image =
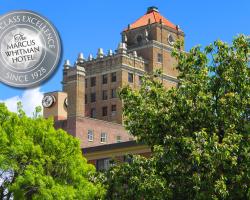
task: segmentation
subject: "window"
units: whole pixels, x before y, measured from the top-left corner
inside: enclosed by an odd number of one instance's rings
[[[88,141],[93,141],[94,137],[94,135],[93,130],[88,130]]]
[[[107,133],[101,133],[101,143],[106,143],[107,141]]]
[[[116,72],[112,72],[114,73],[111,73],[111,82],[116,82]]]
[[[108,75],[106,74],[105,73],[102,77],[102,84],[107,84],[108,80]]]
[[[133,83],[133,74],[132,73],[128,73],[128,81],[129,83]]]
[[[103,171],[108,170],[111,164],[111,159],[109,158],[106,158],[102,159],[98,159],[96,163],[96,167],[97,171]]]
[[[138,35],[136,39],[138,44],[141,44],[142,42],[142,36],[140,35]]]
[[[133,158],[133,156],[129,154],[127,155],[125,155],[124,158],[124,162],[131,163]]]
[[[91,77],[91,87],[92,87],[96,85],[96,77]]]
[[[88,101],[87,97],[88,97],[86,93],[85,96],[85,103],[86,105]]]
[[[96,100],[96,93],[91,93],[91,102],[95,102]]]
[[[111,89],[111,98],[116,98],[116,89]]]
[[[139,76],[139,85],[142,85],[142,76]]]
[[[123,142],[122,141],[122,139],[120,135],[119,134],[116,138],[117,143]]]
[[[113,117],[116,113],[116,105],[112,105],[111,108],[111,114]]]
[[[92,118],[96,118],[96,109],[95,108],[91,108],[90,118],[91,117]]]
[[[85,88],[87,88],[87,83],[88,83],[87,79],[85,79]]]
[[[157,62],[158,62],[162,63],[163,61],[163,57],[161,53],[158,53],[157,56]]]
[[[102,98],[103,100],[107,100],[108,99],[108,95],[107,90],[103,90],[102,93]]]
[[[108,112],[107,106],[103,107],[102,108],[102,116],[107,116]]]

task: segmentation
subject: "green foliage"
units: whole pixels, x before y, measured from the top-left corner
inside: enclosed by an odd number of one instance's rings
[[[248,56],[250,52],[250,45],[244,36],[239,36],[229,45],[221,41],[216,41],[203,50],[198,46],[193,48],[187,53],[180,51],[178,47],[173,51],[173,55],[178,61],[179,78],[178,87],[166,90],[157,77],[158,72],[153,76],[144,76],[142,87],[138,90],[133,90],[129,87],[125,87],[119,92],[124,104],[125,127],[140,141],[151,146],[154,151],[151,159],[135,158],[135,164],[126,164],[113,167],[109,173],[113,176],[108,177],[109,186],[108,191],[121,197],[120,199],[130,199],[125,195],[135,196],[140,199],[250,199],[250,131],[249,127],[250,111],[250,71],[248,65]],[[119,191],[116,185],[120,186],[124,185],[130,189],[128,193]],[[151,188],[146,186],[148,182],[153,183]],[[131,184],[130,180],[141,180]],[[147,188],[142,193],[141,188]],[[146,178],[151,176],[152,181]]]
[[[100,183],[93,184],[89,179],[95,172],[94,166],[88,164],[82,154],[78,140],[74,138],[62,130],[55,130],[53,126],[53,121],[44,119],[39,114],[41,109],[37,108],[33,118],[27,117],[23,111],[20,103],[18,103],[18,113],[16,114],[8,111],[4,104],[0,104],[0,193],[0,199],[68,199],[100,199],[105,191]]]
[[[131,163],[126,163],[121,166],[123,167],[112,166],[110,170],[106,174],[106,180],[105,185],[109,186],[109,189],[106,195],[106,199],[111,200],[115,199],[126,200],[135,200],[139,199],[152,200],[162,200],[166,195],[170,195],[170,190],[165,187],[165,183],[160,176],[156,171],[156,166],[157,162],[156,162],[155,158],[149,159],[142,157],[134,155],[131,159]],[[161,191],[161,193],[155,195],[155,191]]]

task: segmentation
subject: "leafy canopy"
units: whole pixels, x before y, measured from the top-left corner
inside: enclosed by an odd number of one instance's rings
[[[109,173],[108,179],[109,185],[108,192],[114,195],[120,195],[122,199],[133,199],[134,195],[139,195],[141,199],[250,199],[250,131],[249,127],[250,111],[250,71],[248,65],[248,56],[250,52],[250,45],[244,36],[239,36],[229,45],[221,41],[216,41],[203,50],[198,46],[193,48],[187,53],[180,51],[180,41],[176,46],[173,55],[178,61],[177,69],[179,70],[178,87],[166,90],[160,80],[159,74],[144,76],[142,87],[138,90],[133,90],[127,86],[120,91],[120,96],[124,103],[124,115],[126,128],[140,141],[151,146],[154,150],[151,158],[147,160],[139,156],[135,156],[131,164],[114,166]],[[120,189],[114,185],[122,185],[131,189],[130,193],[120,193]],[[148,188],[148,181],[152,182],[152,187]],[[146,179],[151,175],[154,180]],[[147,168],[149,161],[152,168]],[[156,182],[160,187],[153,187]],[[137,192],[144,189],[143,193]],[[139,169],[143,177],[138,173]]]
[[[104,191],[101,185],[97,183],[95,184],[89,181],[89,177],[94,173],[94,167],[88,164],[82,154],[78,140],[74,138],[62,130],[55,130],[53,126],[53,121],[44,119],[39,116],[37,112],[34,114],[34,118],[27,117],[19,105],[18,114],[9,112],[2,102],[0,105],[0,199],[78,199],[98,199],[103,195]]]

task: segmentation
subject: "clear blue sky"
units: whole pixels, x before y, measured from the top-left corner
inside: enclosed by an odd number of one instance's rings
[[[77,0],[58,1],[52,0],[0,0],[0,15],[13,10],[25,9],[35,11],[50,19],[57,28],[61,37],[63,45],[63,53],[62,60],[69,59],[73,64],[79,52],[83,52],[86,58],[90,52],[96,56],[97,48],[102,47],[105,52],[109,49],[115,49],[120,39],[120,33],[128,24],[133,22],[145,13],[148,6],[157,6],[161,14],[175,24],[179,24],[186,35],[185,44],[185,49],[188,50],[193,46],[199,44],[203,46],[208,44],[219,38],[220,39],[231,43],[233,37],[240,33],[246,34],[250,35],[250,0],[244,0],[237,1],[231,0],[212,0],[208,1],[192,0],[187,1],[169,0],[157,0],[153,1],[145,0],[128,0],[124,1],[112,0]],[[62,62],[51,79],[43,84],[41,90],[45,92],[57,90],[61,90],[62,68]],[[12,88],[0,83],[0,99],[4,100],[13,96],[20,95],[24,92],[24,90]]]

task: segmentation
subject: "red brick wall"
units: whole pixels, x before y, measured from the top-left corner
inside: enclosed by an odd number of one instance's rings
[[[75,132],[76,137],[80,139],[81,143],[81,147],[84,148],[93,146],[97,146],[107,144],[116,143],[117,141],[117,136],[120,135],[123,142],[127,141],[131,138],[133,138],[132,136],[128,134],[128,133],[122,125],[114,123],[104,121],[90,118],[80,118],[82,119],[77,119],[76,126],[76,134]],[[94,134],[94,139],[92,142],[88,141],[88,130],[93,130]],[[101,143],[101,139],[100,141],[102,131],[103,132],[107,133],[107,142],[105,143]]]

